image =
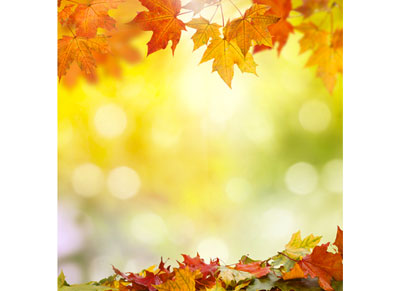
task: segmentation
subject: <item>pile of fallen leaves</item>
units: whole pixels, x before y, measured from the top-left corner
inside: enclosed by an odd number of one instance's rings
[[[242,257],[238,263],[231,265],[221,266],[218,258],[213,259],[207,264],[198,254],[193,258],[187,255],[183,255],[183,262],[178,262],[179,267],[173,269],[162,260],[158,266],[151,267],[139,273],[122,272],[113,266],[115,274],[98,282],[91,282],[84,284],[69,285],[65,280],[65,275],[61,272],[58,278],[58,291],[108,291],[112,290],[129,291],[169,291],[173,290],[184,291],[194,291],[198,290],[213,291],[239,290],[254,291],[264,290],[279,291],[319,291],[323,290],[330,291],[338,291],[343,290],[343,231],[338,227],[336,238],[333,244],[329,243],[318,245],[322,237],[310,235],[302,240],[299,231],[293,235],[283,251],[266,260],[254,260],[246,256]]]
[[[343,10],[343,0],[303,0],[302,5],[293,6],[291,0],[253,0],[248,8],[238,7],[234,0],[192,0],[185,5],[179,0],[138,0],[147,10],[131,16],[132,20],[127,23],[119,23],[109,15],[109,10],[117,9],[125,0],[58,0],[58,22],[61,34],[58,43],[58,76],[60,80],[74,66],[74,70],[80,68],[81,74],[91,81],[96,78],[96,67],[99,63],[115,76],[120,74],[120,59],[133,63],[140,57],[136,50],[130,46],[130,40],[136,37],[140,31],[151,31],[152,35],[148,44],[148,55],[167,47],[170,41],[173,54],[181,38],[182,31],[186,31],[188,27],[194,29],[193,42],[193,50],[206,47],[200,63],[213,60],[212,69],[217,72],[227,85],[231,87],[235,65],[244,73],[256,73],[257,64],[254,60],[254,53],[273,48],[275,44],[279,55],[287,42],[290,34],[296,30],[304,34],[300,42],[300,54],[311,50],[311,55],[306,65],[317,67],[317,76],[322,79],[327,89],[332,92],[336,83],[337,75],[343,73],[343,26],[334,22],[334,14],[339,13]],[[232,5],[241,17],[232,18],[225,14],[222,5]],[[290,14],[293,10],[302,21],[292,26]],[[212,16],[208,19],[201,15],[202,11],[212,9]],[[194,16],[188,21],[183,21],[179,16],[188,14]],[[214,22],[216,16],[223,21]],[[317,13],[324,15],[316,18]]]

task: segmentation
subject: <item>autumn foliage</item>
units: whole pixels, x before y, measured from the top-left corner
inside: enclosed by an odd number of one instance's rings
[[[231,0],[192,0],[183,6],[180,0],[138,0],[146,9],[131,16],[131,21],[127,23],[118,23],[109,15],[109,11],[117,8],[126,0],[59,0],[58,5],[58,22],[69,34],[60,36],[58,42],[58,75],[59,79],[66,75],[73,64],[77,64],[82,74],[89,80],[96,80],[96,65],[101,64],[115,76],[120,76],[119,59],[134,63],[139,59],[139,54],[129,43],[130,39],[136,37],[140,31],[151,31],[152,35],[148,44],[147,56],[166,47],[170,41],[173,55],[183,33],[188,27],[195,30],[192,38],[194,51],[203,46],[206,47],[200,63],[212,61],[212,69],[217,72],[227,85],[231,87],[235,65],[244,73],[256,74],[257,64],[254,59],[254,54],[275,48],[280,55],[291,34],[297,31],[303,35],[300,41],[300,53],[311,52],[306,67],[316,67],[316,75],[321,78],[329,92],[333,91],[339,74],[343,73],[343,27],[335,27],[333,17],[336,9],[343,10],[342,1],[324,0],[306,0],[300,5],[293,7],[291,0],[255,0],[243,11]],[[221,5],[226,2],[233,5],[240,16],[236,18],[230,18],[224,13]],[[197,15],[207,9],[213,9],[212,17],[208,19]],[[179,16],[189,14],[194,17],[186,23]],[[213,19],[221,13],[223,23],[216,23]],[[320,12],[325,14],[324,19],[318,19],[312,16]],[[298,16],[301,20],[299,24],[293,25],[291,19]],[[329,18],[330,25],[326,29],[322,23]],[[292,11],[297,15],[291,16]]]
[[[131,291],[216,291],[236,290],[257,291],[312,291],[316,290],[337,291],[343,290],[343,231],[338,227],[334,243],[319,244],[321,237],[310,235],[302,239],[299,231],[293,234],[289,242],[285,245],[285,249],[276,255],[265,260],[254,260],[245,255],[235,264],[222,266],[218,257],[207,263],[198,254],[194,257],[182,254],[183,260],[178,263],[178,267],[172,268],[161,259],[160,264],[146,269],[139,273],[127,272],[125,273],[113,266],[115,274],[98,282],[91,282],[84,284],[70,285],[65,281],[65,277],[62,272],[58,279],[58,291],[97,290],[106,291],[110,290]]]

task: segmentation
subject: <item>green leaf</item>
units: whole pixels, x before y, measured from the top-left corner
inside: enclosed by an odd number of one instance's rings
[[[333,281],[331,284],[332,288],[336,291],[343,291],[343,281]]]
[[[255,279],[251,285],[250,284],[246,290],[247,291],[251,291],[266,290],[266,291],[270,290],[275,287],[275,283],[278,279],[275,275],[271,274],[267,274],[269,275],[264,278],[259,279]]]
[[[104,286],[92,285],[92,282],[88,282],[90,283],[82,284],[76,284],[68,286],[63,286],[60,288],[58,288],[58,291],[100,291],[117,290],[117,289],[109,287]]]
[[[96,282],[90,282],[83,284],[76,284],[70,285],[66,282],[64,274],[62,270],[60,274],[58,277],[58,291],[104,291],[117,290],[117,289],[105,286],[101,286]]]

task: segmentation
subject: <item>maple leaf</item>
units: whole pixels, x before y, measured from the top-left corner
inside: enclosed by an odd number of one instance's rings
[[[226,38],[230,40],[235,38],[237,44],[241,50],[244,56],[248,53],[253,41],[258,45],[266,45],[272,47],[272,38],[270,33],[268,29],[268,26],[277,22],[281,18],[274,16],[270,15],[266,15],[266,13],[270,7],[265,5],[257,4],[253,4],[250,8],[246,10],[244,14],[240,17],[233,20],[227,24],[228,27],[226,35]]]
[[[88,76],[96,74],[95,73],[96,62],[91,52],[96,51],[102,53],[107,53],[110,51],[108,45],[106,36],[99,35],[93,38],[88,38],[76,36],[74,37],[69,36],[65,36],[58,40],[58,76],[60,80],[63,75],[65,75],[70,66],[73,62],[77,62],[83,74]]]
[[[301,260],[297,262],[293,269],[283,275],[283,279],[307,278],[309,276],[313,278],[318,277],[318,280],[320,287],[327,291],[332,291],[334,290],[331,285],[331,280],[332,278],[338,281],[343,280],[343,268],[342,257],[340,254],[336,254],[328,252],[327,249],[330,243],[329,243],[318,246],[314,248],[312,253],[306,256]]]
[[[160,285],[156,285],[155,288],[159,291],[195,291],[195,278],[201,273],[197,270],[193,272],[191,272],[187,266],[186,268],[182,269],[175,269],[175,276],[172,280],[168,280]]]
[[[108,38],[108,43],[111,53],[112,54],[95,52],[93,54],[97,64],[103,66],[106,72],[116,77],[121,77],[121,68],[120,61],[121,59],[133,64],[140,60],[141,56],[138,50],[134,47],[130,45],[130,41],[139,35],[141,31],[136,25],[118,24],[116,26],[116,30],[105,33]]]
[[[145,270],[140,274],[128,273],[124,273],[119,270],[113,266],[113,269],[116,274],[120,276],[127,281],[131,283],[133,288],[137,290],[145,290],[154,291],[158,290],[153,285],[158,285],[169,280],[174,276],[174,272],[170,272],[170,265],[166,269],[164,263],[161,258],[161,261],[159,265],[158,270],[152,272],[152,268]]]
[[[255,0],[252,2],[259,4],[267,5],[271,7],[265,14],[271,15],[275,15],[281,18],[279,21],[269,26],[268,29],[273,38],[272,39],[273,44],[278,44],[277,50],[279,55],[287,42],[290,33],[293,33],[294,30],[292,24],[288,20],[289,15],[292,8],[291,0]],[[270,49],[271,47],[264,45],[256,46],[255,45],[254,52],[258,52],[265,49]]]
[[[328,40],[329,34],[327,31],[321,30],[318,27],[318,26],[311,22],[305,22],[295,27],[297,30],[303,33],[303,37],[299,40],[300,46],[300,54],[301,54],[309,50],[311,50],[315,49],[320,45],[326,44]]]
[[[306,18],[312,15],[314,12],[328,9],[328,4],[329,0],[303,0],[303,4],[300,6],[294,9],[294,10],[299,12]]]
[[[187,10],[193,11],[195,15],[201,11],[205,6],[207,4],[213,4],[217,2],[217,0],[193,0],[191,1],[182,7],[183,8]]]
[[[321,78],[329,92],[332,93],[337,79],[337,74],[343,72],[343,30],[338,29],[333,33],[330,45],[324,44],[318,47],[313,53],[307,62],[305,67],[317,66],[317,76]]]
[[[74,5],[76,4],[72,4],[70,5],[66,5],[62,10],[58,12],[58,19],[61,24],[64,25],[68,22],[69,18],[73,13],[76,6]]]
[[[273,260],[272,265],[275,267],[283,266],[283,267],[287,272],[294,266],[295,262],[294,260],[300,260],[304,256],[310,253],[310,251],[321,241],[321,236],[315,236],[311,234],[302,240],[301,237],[300,230],[299,232],[294,233],[291,238],[289,242],[285,245],[285,249],[282,253],[272,258]]]
[[[213,64],[213,72],[217,71],[220,76],[230,88],[234,73],[234,64],[237,64],[241,71],[256,74],[256,67],[257,65],[254,61],[252,56],[249,52],[244,56],[237,44],[233,41],[234,40],[230,41],[224,38],[217,39],[212,39],[205,52],[200,62],[201,63],[214,59]],[[224,35],[228,35],[227,34],[228,25],[224,29]]]
[[[192,39],[194,43],[194,49],[192,50],[195,50],[202,46],[207,44],[210,38],[215,39],[221,38],[220,37],[220,33],[219,29],[221,26],[215,23],[210,23],[209,21],[202,17],[194,19],[193,18],[190,22],[186,23],[187,26],[196,29],[196,31],[192,37]]]
[[[76,25],[76,35],[80,36],[89,37],[94,37],[96,34],[99,27],[103,28],[107,30],[111,30],[115,28],[116,22],[113,18],[108,15],[108,10],[117,8],[119,4],[126,0],[91,0],[87,3],[83,3],[75,4],[75,8],[73,12],[68,19],[68,23]]]
[[[219,269],[220,270],[218,278],[219,277],[226,285],[227,286],[235,286],[245,282],[251,282],[255,277],[254,275],[248,272],[242,271],[237,270],[226,267],[221,266]]]
[[[219,263],[219,259],[210,260],[210,264],[206,264],[204,260],[200,257],[198,253],[197,253],[196,257],[193,258],[188,255],[182,254],[184,259],[182,263],[178,262],[181,269],[188,268],[192,271],[196,271],[196,270],[200,271],[200,276],[196,276],[196,281],[202,286],[208,287],[212,287],[215,283],[215,274],[218,269],[220,265]]]
[[[343,257],[343,232],[339,227],[338,225],[337,229],[337,233],[336,238],[334,244],[338,249],[338,253],[340,253]]]
[[[153,35],[148,43],[148,55],[158,50],[166,48],[170,39],[172,42],[172,52],[174,53],[176,47],[179,42],[182,30],[186,30],[185,25],[181,20],[177,18],[181,8],[181,4],[180,0],[139,0],[149,11],[139,12],[132,22],[138,24],[144,31],[153,31]]]
[[[248,272],[254,275],[258,278],[260,278],[267,275],[270,271],[271,270],[267,267],[265,266],[261,266],[265,263],[261,261],[249,262],[251,263],[245,263],[241,260],[236,264],[235,269],[238,270]]]

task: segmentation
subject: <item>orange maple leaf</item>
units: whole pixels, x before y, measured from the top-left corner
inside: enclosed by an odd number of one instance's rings
[[[337,74],[343,72],[343,30],[337,30],[332,34],[331,44],[324,44],[318,47],[313,53],[309,59],[306,65],[308,67],[313,66],[317,66],[317,76],[321,78],[329,92],[332,93],[337,79]]]
[[[88,3],[84,3],[74,4],[75,8],[73,12],[70,16],[68,22],[70,24],[74,24],[76,27],[76,35],[80,36],[89,37],[94,37],[96,34],[99,27],[103,28],[107,30],[111,30],[115,28],[116,22],[113,18],[108,15],[108,11],[111,9],[115,9],[120,4],[126,1],[124,0],[89,0]]]
[[[320,246],[316,246],[311,254],[307,255],[303,259],[296,263],[293,269],[283,275],[284,280],[299,278],[306,278],[309,276],[313,278],[318,277],[320,287],[327,291],[332,291],[334,290],[331,285],[331,280],[334,279],[338,281],[343,280],[343,268],[342,257],[340,254],[336,254],[328,252],[327,249],[330,243],[328,243]]]
[[[303,23],[298,26],[294,27],[305,35],[299,40],[300,46],[300,54],[301,54],[309,50],[313,50],[317,48],[319,45],[323,45],[327,43],[329,36],[329,32],[322,30],[320,30],[318,26],[311,22],[306,22],[308,23]]]
[[[186,30],[185,25],[181,20],[177,18],[181,8],[181,4],[180,0],[139,0],[149,11],[139,12],[132,22],[138,24],[144,31],[153,31],[153,35],[148,43],[148,55],[158,50],[166,48],[170,39],[172,42],[172,52],[174,53],[176,47],[179,42],[182,30]]]
[[[64,36],[58,40],[58,76],[60,80],[63,75],[65,75],[70,66],[73,62],[77,62],[77,63],[81,70],[84,75],[89,76],[95,75],[95,71],[96,63],[92,53],[94,51],[105,53],[109,52],[108,42],[106,37],[102,35],[99,35],[94,38],[88,38],[77,36]]]
[[[329,0],[303,0],[303,4],[300,6],[294,9],[294,10],[299,12],[306,18],[310,16],[315,12],[318,11],[325,10],[328,8],[328,4]]]
[[[242,51],[243,55],[247,54],[254,40],[257,45],[263,45],[272,46],[272,38],[270,33],[268,29],[268,26],[275,23],[279,21],[279,17],[271,15],[267,15],[266,12],[271,8],[265,5],[259,4],[253,4],[250,8],[245,11],[244,15],[238,18],[233,20],[227,24],[228,28],[226,36],[229,40],[236,39],[237,44]]]
[[[141,31],[136,25],[118,24],[116,26],[116,30],[105,33],[108,38],[108,42],[111,53],[93,52],[94,57],[97,62],[97,64],[104,68],[106,72],[116,77],[121,77],[121,67],[120,63],[122,59],[132,64],[136,62],[142,58],[138,50],[130,44],[130,41],[139,35]]]
[[[269,31],[273,38],[273,43],[278,45],[277,50],[280,55],[282,49],[285,45],[291,32],[292,34],[294,30],[292,24],[288,21],[288,17],[292,8],[291,0],[254,0],[254,3],[267,5],[271,7],[265,14],[280,16],[280,20],[276,23],[269,26]],[[254,52],[258,52],[271,47],[263,45],[261,46],[257,46],[254,48]]]

